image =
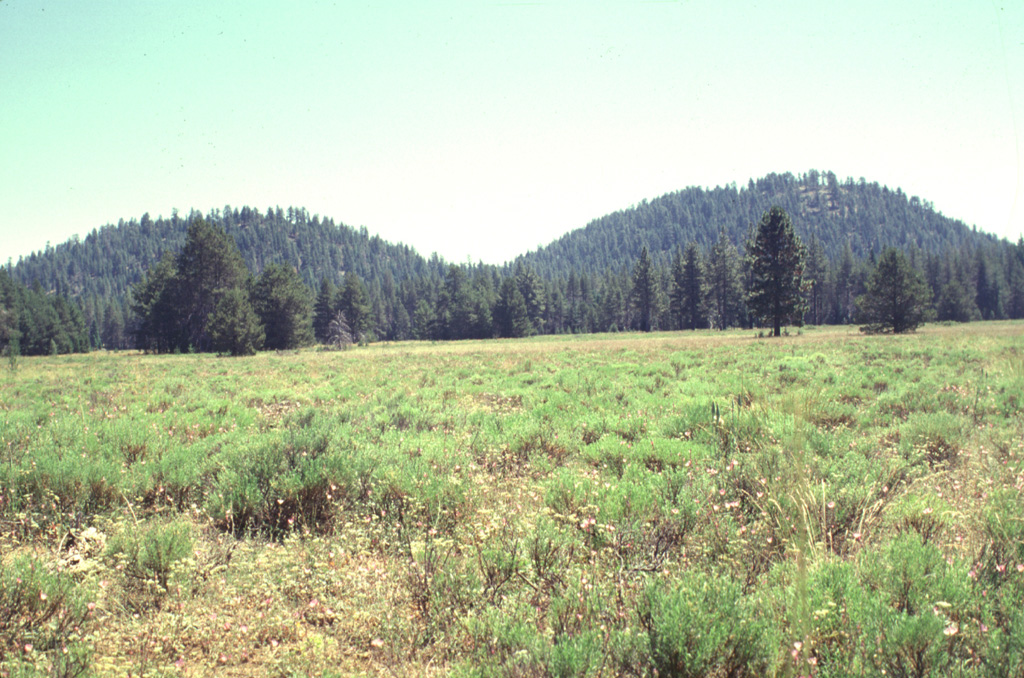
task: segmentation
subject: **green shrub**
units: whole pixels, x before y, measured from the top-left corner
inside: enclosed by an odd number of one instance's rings
[[[915,531],[925,543],[933,541],[949,524],[953,514],[953,510],[946,501],[937,496],[924,496],[914,493],[909,493],[892,502],[887,508],[883,522],[897,532]]]
[[[339,433],[324,422],[314,422],[300,414],[297,428],[286,433],[268,432],[249,446],[241,446],[226,456],[207,503],[207,510],[220,527],[238,534],[248,531],[264,531],[277,538],[288,531],[301,528],[317,532],[327,532],[332,528],[336,504],[356,501],[369,486],[373,465],[356,449],[345,450],[335,439]]]
[[[948,675],[967,653],[964,649],[971,612],[971,580],[966,576],[962,565],[956,562],[949,563],[936,545],[925,541],[917,531],[909,531],[898,535],[882,548],[865,554],[862,573],[863,584],[872,594],[861,598],[857,608],[850,610],[851,622],[866,633],[864,643],[877,649],[868,659],[877,670],[885,670],[890,675]]]
[[[69,574],[52,572],[43,562],[35,558],[21,557],[8,562],[0,558],[0,675],[45,675],[74,676],[81,675],[88,670],[91,659],[85,634],[92,612],[86,591],[74,582]]]
[[[193,558],[194,541],[192,525],[183,519],[167,521],[152,519],[143,525],[124,525],[108,542],[106,556],[122,574],[124,587],[136,607],[159,606],[161,598],[167,593],[180,565]]]
[[[678,678],[702,678],[709,675],[750,676],[765,676],[773,673],[778,663],[777,652],[780,643],[772,622],[765,614],[760,602],[743,596],[739,583],[730,578],[691,570],[685,572],[673,586],[653,585],[647,590],[639,612],[641,624],[648,634],[652,667],[659,676]]]
[[[989,565],[1003,567],[1024,564],[1024,496],[1021,491],[1015,488],[1001,488],[994,491],[990,497],[984,513],[984,532],[990,545],[986,554]]]

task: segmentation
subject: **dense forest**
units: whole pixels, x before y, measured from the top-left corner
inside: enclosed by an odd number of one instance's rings
[[[323,343],[342,336],[351,340],[452,339],[568,332],[746,327],[760,325],[764,319],[752,310],[752,245],[755,224],[775,205],[786,211],[800,240],[801,316],[788,319],[794,324],[857,323],[858,302],[883,250],[896,248],[927,283],[930,318],[955,321],[1024,317],[1024,241],[1009,243],[938,214],[928,202],[862,179],[839,181],[833,173],[812,171],[802,175],[773,174],[740,187],[689,188],[607,215],[505,265],[451,264],[434,255],[426,259],[411,249],[297,208],[259,210],[226,206],[205,214],[121,221],[8,264],[6,285],[23,291],[7,293],[7,317],[15,317],[15,296],[21,309],[45,297],[74,310],[86,331],[86,347],[203,350],[212,347],[206,330],[192,337],[154,344],[139,297],[157,264],[180,256],[190,225],[201,222],[221,228],[237,247],[248,303],[260,304],[254,286],[269,268],[279,278],[291,270],[309,302],[312,336]],[[275,330],[264,322],[264,338]]]
[[[38,282],[28,287],[12,279],[5,268],[0,268],[0,352],[14,364],[19,355],[61,354],[86,351],[91,349],[85,320],[78,305],[63,296],[47,294]]]
[[[522,258],[543,274],[568,276],[569,271],[595,273],[623,265],[624,260],[635,260],[645,245],[657,262],[665,264],[675,249],[693,242],[704,251],[710,250],[722,229],[734,243],[741,244],[748,238],[750,229],[771,206],[780,206],[791,216],[796,232],[806,242],[815,236],[829,260],[839,259],[848,245],[854,258],[863,259],[887,247],[936,253],[994,243],[997,239],[937,213],[930,202],[862,179],[839,181],[834,173],[811,171],[803,175],[771,174],[739,188],[733,185],[711,189],[687,188],[605,216]]]

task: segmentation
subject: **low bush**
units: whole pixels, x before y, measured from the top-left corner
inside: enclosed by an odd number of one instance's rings
[[[38,558],[22,557],[8,561],[0,559],[0,675],[21,676],[43,675],[69,677],[85,675],[90,667],[91,650],[87,641],[88,629],[95,606],[87,589],[76,583],[69,573],[53,572],[48,564]]]

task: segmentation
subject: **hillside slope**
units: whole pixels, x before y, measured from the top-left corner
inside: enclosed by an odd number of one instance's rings
[[[788,211],[798,235],[805,240],[816,235],[829,259],[835,259],[849,241],[854,257],[862,258],[887,246],[937,253],[998,240],[993,236],[977,232],[960,221],[945,217],[934,210],[929,202],[864,180],[840,182],[834,173],[812,171],[803,175],[773,174],[749,182],[746,187],[687,188],[605,216],[521,257],[522,261],[536,268],[541,275],[564,277],[570,271],[595,273],[634,262],[645,245],[655,260],[665,262],[673,250],[692,241],[706,251],[717,238],[721,227],[737,245],[742,245],[751,226],[757,223],[764,211],[776,204]]]
[[[222,226],[235,240],[250,270],[259,273],[267,264],[284,263],[295,267],[309,286],[314,287],[323,276],[338,284],[346,271],[353,270],[365,281],[401,280],[422,277],[432,268],[440,271],[441,261],[429,262],[408,246],[390,243],[369,234],[365,228],[355,229],[327,218],[312,217],[302,208],[271,208],[265,213],[246,207],[225,209],[212,211],[205,217]],[[130,287],[166,252],[177,252],[184,243],[189,218],[200,216],[197,211],[188,218],[181,218],[176,213],[169,219],[151,219],[149,215],[94,230],[83,239],[74,239],[21,259],[12,269],[13,277],[29,285],[37,281],[46,289],[76,297],[123,298]]]

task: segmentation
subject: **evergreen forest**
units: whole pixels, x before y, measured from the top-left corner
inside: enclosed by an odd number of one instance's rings
[[[1024,318],[1024,238],[1013,244],[941,215],[928,201],[861,179],[840,181],[834,173],[813,170],[803,174],[772,174],[739,187],[687,188],[602,217],[540,248],[498,265],[447,262],[435,254],[424,257],[411,248],[298,208],[224,208],[154,219],[147,215],[109,225],[0,267],[0,344],[8,355],[136,348],[154,352],[216,351],[243,355],[261,349],[287,349],[316,342],[332,344],[411,339],[444,340],[572,333],[765,327],[777,334],[780,326],[866,323],[873,328],[886,326],[867,314],[880,260],[907,269],[914,286],[914,322]],[[758,224],[777,209],[792,224],[785,314],[768,311],[760,266],[766,256],[758,243]]]

